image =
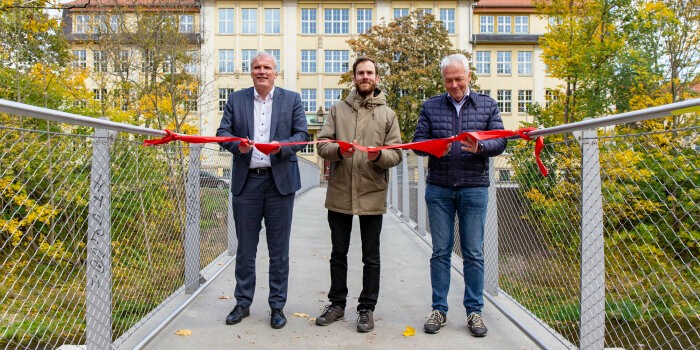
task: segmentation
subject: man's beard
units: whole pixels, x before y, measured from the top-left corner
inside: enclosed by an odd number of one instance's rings
[[[371,83],[370,81],[370,84],[369,88],[365,90],[365,89],[361,87],[361,84],[356,84],[356,89],[359,95],[365,97],[373,93],[376,88],[376,83]]]

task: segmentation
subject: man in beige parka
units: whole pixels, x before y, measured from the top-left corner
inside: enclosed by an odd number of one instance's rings
[[[320,143],[318,147],[318,155],[331,162],[325,206],[328,210],[328,220],[331,232],[332,250],[330,262],[331,284],[328,296],[331,303],[316,320],[317,325],[325,326],[343,318],[347,295],[347,256],[351,235],[353,215],[358,215],[362,240],[363,286],[358,302],[357,332],[368,332],[374,329],[373,312],[378,298],[380,275],[380,236],[383,215],[386,211],[386,202],[388,182],[388,169],[401,163],[401,150],[371,150],[367,152],[355,152],[354,147],[342,153],[337,143]],[[379,81],[376,63],[367,57],[359,57],[353,65],[353,82],[355,87],[344,101],[340,101],[332,106],[328,117],[319,135],[319,140],[328,139],[350,142],[369,147],[401,144],[399,123],[394,112],[387,106],[384,94],[376,88]]]

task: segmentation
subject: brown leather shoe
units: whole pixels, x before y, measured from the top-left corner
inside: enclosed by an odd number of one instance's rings
[[[316,325],[323,326],[329,325],[334,322],[338,320],[342,320],[344,317],[344,309],[339,306],[327,305],[321,315],[317,317],[316,321]]]
[[[358,310],[357,331],[362,333],[371,332],[374,328],[373,312],[370,310]]]

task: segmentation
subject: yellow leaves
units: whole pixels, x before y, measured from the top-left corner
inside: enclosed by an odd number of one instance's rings
[[[404,337],[407,337],[414,336],[416,332],[414,327],[408,326],[406,326],[406,327],[402,334],[403,334]]]
[[[56,241],[55,243],[51,244],[43,240],[39,247],[39,252],[45,256],[53,260],[70,260],[72,256],[71,252],[66,251],[64,245],[62,241]]]
[[[176,335],[183,336],[188,336],[192,335],[192,331],[188,329],[183,329],[175,332]]]
[[[294,317],[307,318],[309,317],[309,314],[305,313],[302,313],[297,312],[293,313],[293,315]]]
[[[20,222],[15,219],[7,220],[0,218],[0,233],[7,232],[11,236],[12,246],[17,246],[20,242],[24,232],[20,230],[21,225]]]

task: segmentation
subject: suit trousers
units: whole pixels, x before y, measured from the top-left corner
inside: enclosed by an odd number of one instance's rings
[[[380,279],[380,236],[382,225],[383,215],[359,215],[362,246],[363,278],[363,287],[358,302],[357,310],[374,310],[378,298]],[[330,262],[331,286],[328,296],[332,304],[345,308],[348,293],[347,280],[347,271],[348,267],[347,258],[351,235],[353,215],[340,213],[328,210],[328,220],[331,231],[332,249]]]
[[[257,249],[263,219],[265,223],[267,244],[269,255],[269,294],[268,301],[270,308],[283,308],[287,300],[289,265],[289,244],[295,194],[281,195],[278,191],[271,173],[263,174],[249,173],[244,186],[239,195],[233,196],[233,212],[238,243],[235,270],[236,285],[234,295],[238,304],[248,308],[252,303],[256,282],[255,268]]]

